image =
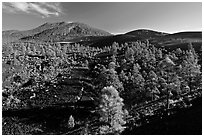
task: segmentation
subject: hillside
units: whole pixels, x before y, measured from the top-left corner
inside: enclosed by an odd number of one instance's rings
[[[71,135],[88,134],[92,135],[109,134],[158,134],[178,134],[183,133],[192,126],[197,126],[196,130],[187,130],[192,134],[201,134],[201,126],[200,121],[201,111],[199,106],[192,102],[202,97],[202,63],[201,54],[188,45],[190,41],[195,48],[195,44],[201,47],[202,39],[195,37],[194,33],[189,35],[181,36],[171,34],[148,39],[149,43],[142,35],[127,35],[127,34],[115,35],[98,36],[100,33],[80,23],[70,24],[62,23],[52,28],[52,25],[45,24],[40,27],[45,28],[49,28],[30,37],[35,40],[45,40],[61,38],[65,38],[64,45],[52,42],[25,42],[21,41],[17,42],[3,44],[2,51],[2,128],[3,134],[13,135],[18,134],[66,134]],[[197,113],[195,120],[188,121],[189,117]],[[9,32],[4,32],[9,34],[19,32],[14,30]],[[179,49],[172,51],[177,45]],[[68,41],[67,38],[75,38]],[[187,51],[182,47],[188,47]],[[174,130],[176,126],[179,131]],[[105,120],[110,118],[110,122]],[[182,115],[185,114],[186,118]]]
[[[21,36],[22,38],[22,33],[21,35],[20,31],[16,30],[9,30],[7,31],[2,31],[2,43],[11,42],[18,40]]]
[[[111,35],[111,34],[105,31],[99,29],[93,28],[85,24],[77,22],[70,23],[62,22],[59,22],[55,23],[46,23],[36,28],[30,30],[22,31],[2,31],[4,42],[7,42],[19,40],[26,40],[45,41],[60,41],[69,39],[74,38],[80,36],[102,36]]]
[[[66,41],[69,42],[78,43],[80,44],[93,47],[101,47],[101,48],[103,47],[112,45],[113,42],[118,42],[116,43],[122,44],[128,42],[133,42],[139,40],[144,40],[139,37],[134,36],[130,35],[126,35],[122,34],[121,35],[117,35],[103,36],[93,36],[89,37],[91,36],[85,37],[78,37],[71,40]]]
[[[139,29],[137,30],[136,30],[125,33],[125,35],[128,35],[139,36],[144,39],[148,39],[160,37],[167,35],[169,35],[167,33],[159,32],[151,30],[143,29]]]
[[[23,31],[13,30],[4,31],[2,32],[2,36],[4,41],[15,41],[20,39],[21,38],[34,35],[48,29],[50,29],[54,27],[56,27],[64,23],[65,22],[60,22],[56,23],[46,23],[37,27],[33,29]]]
[[[81,36],[102,36],[111,35],[111,34],[102,30],[101,30],[94,28],[91,27],[87,25],[82,23],[75,22],[73,23],[64,23],[56,27],[49,29],[47,29],[43,31],[32,36],[28,36],[28,37],[21,38],[21,40],[28,40],[45,41],[62,41],[72,39]]]
[[[72,45],[68,44],[61,47],[59,44],[47,43],[40,44],[39,43],[9,43],[4,50],[7,54],[3,54],[2,71],[2,107],[3,115],[2,120],[3,134],[86,134],[102,134],[98,131],[103,125],[107,125],[102,118],[108,118],[113,121],[122,119],[121,115],[125,117],[126,125],[115,123],[118,125],[126,127],[124,134],[132,133],[136,134],[143,133],[147,134],[152,130],[147,130],[154,128],[156,132],[159,128],[159,134],[172,133],[176,134],[181,133],[186,130],[179,129],[181,131],[164,130],[168,129],[189,124],[188,117],[195,113],[190,113],[186,118],[182,120],[180,114],[180,110],[195,106],[195,110],[200,110],[196,104],[189,104],[196,98],[201,97],[202,85],[201,80],[202,78],[200,66],[197,62],[196,55],[194,56],[191,51],[171,52],[167,53],[162,49],[150,45],[146,42],[136,42],[124,44],[122,48],[115,44],[111,47],[104,48],[92,47],[76,44]],[[108,101],[111,95],[118,95],[110,100],[119,100],[123,103],[117,107],[109,105],[116,103],[107,102],[108,106],[102,106],[105,99]],[[201,134],[200,117],[196,117],[194,125],[198,126],[196,131],[190,131],[190,133]],[[76,124],[70,128],[69,120],[72,115]],[[102,116],[101,109],[110,110]],[[166,89],[171,86],[170,93],[170,97]],[[121,108],[127,109],[126,112],[121,111]],[[113,90],[103,92],[108,88]],[[166,103],[167,97],[169,98],[169,103]],[[110,128],[115,127],[108,123]],[[106,54],[108,56],[97,56]]]
[[[177,48],[180,48],[186,50],[188,46],[189,43],[192,43],[195,49],[196,50],[200,53],[201,52],[202,38],[202,32],[182,32],[170,34],[149,30],[139,29],[141,30],[136,30],[123,34],[118,35],[106,36],[101,37],[101,36],[78,37],[74,39],[70,40],[67,40],[67,42],[72,42],[94,47],[100,47],[111,46],[113,42],[116,42],[120,44],[137,41],[144,41],[149,40],[150,43],[155,45],[157,47],[162,47],[167,49],[168,50],[173,50]]]
[[[192,43],[193,46],[198,53],[199,54],[201,54],[202,44],[202,32],[178,32],[180,33],[175,33],[166,35],[161,37],[155,38],[150,40],[151,43],[158,47],[163,47],[167,49],[168,50],[174,50],[178,48],[185,50],[188,48],[189,43]]]
[[[202,38],[202,32],[200,31],[188,31],[184,32],[180,32],[171,34],[165,35],[165,37],[176,37],[179,38],[177,37],[182,38]]]
[[[151,39],[159,37],[166,35],[168,34],[166,33],[165,33],[149,30],[143,29],[139,29],[137,30],[131,31],[124,34],[113,35],[111,36],[105,36],[101,37],[101,36],[82,37],[78,37],[74,39],[70,40],[67,41],[70,42],[79,43],[81,44],[90,46],[95,47],[103,47],[112,45],[113,42],[117,42],[117,43],[121,44],[129,42],[133,42],[135,41],[142,40]]]
[[[131,31],[124,34],[114,35],[107,32],[90,26],[83,23],[75,22],[71,23],[61,22],[55,23],[46,23],[37,27],[33,29],[24,31],[12,30],[2,32],[3,43],[8,42],[19,41],[27,41],[50,42],[69,42],[82,44],[87,46],[96,47],[103,47],[112,45],[113,42],[116,42],[120,44],[137,41],[146,41],[147,39],[153,44],[158,47],[164,47],[169,50],[175,49],[179,47],[186,50],[188,43],[193,43],[195,49],[200,52],[201,50],[202,36],[202,32],[181,32],[170,34],[162,32],[154,31],[155,30],[140,29]]]

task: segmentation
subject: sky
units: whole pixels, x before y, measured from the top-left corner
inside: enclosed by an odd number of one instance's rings
[[[133,30],[140,29],[149,29],[163,32],[172,33],[183,31],[202,31],[202,3],[200,2],[134,2],[79,2],[53,3],[45,2],[2,2],[2,30],[25,30],[32,29],[45,23],[46,22],[59,22],[63,21],[68,22],[81,22],[89,25],[93,27],[101,29],[109,32],[113,34],[125,33]]]

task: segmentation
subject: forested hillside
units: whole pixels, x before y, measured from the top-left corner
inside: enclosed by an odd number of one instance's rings
[[[194,48],[193,44],[189,42],[186,49],[179,48],[171,50],[165,47],[157,47],[148,40],[137,41],[119,44],[114,42],[109,46],[98,47],[76,44],[62,44],[51,42],[16,42],[4,44],[2,51],[2,74],[3,118],[3,134],[120,134],[127,129],[135,127],[139,127],[148,122],[147,117],[156,115],[159,118],[176,113],[175,109],[191,107],[191,100],[201,97],[202,84],[201,59],[201,55]]]

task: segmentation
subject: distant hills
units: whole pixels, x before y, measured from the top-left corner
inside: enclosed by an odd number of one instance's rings
[[[24,37],[32,36],[39,33],[44,31],[45,30],[53,28],[58,26],[62,23],[60,22],[58,23],[46,23],[36,28],[30,30],[22,31],[15,30],[3,31],[2,35],[3,39],[9,41],[9,40],[11,41],[15,41],[20,39]]]
[[[128,32],[124,34],[115,35],[99,37],[95,36],[91,37],[79,37],[68,42],[78,43],[90,46],[97,47],[101,47],[108,46],[112,45],[113,42],[116,42],[120,44],[125,43],[137,41],[144,41],[148,40],[151,44],[153,44],[157,47],[164,47],[172,50],[177,48],[186,49],[187,49],[189,43],[193,43],[193,46],[200,52],[201,52],[202,40],[202,32],[182,32],[171,34],[160,32],[150,30],[141,29],[137,30],[136,30]]]
[[[91,27],[88,25],[82,23],[76,22],[70,23],[62,22],[58,22],[56,23],[46,23],[36,28],[29,30],[23,31],[11,30],[7,31],[3,31],[2,36],[5,41],[27,40],[42,41],[63,41],[72,39],[77,37],[88,36],[106,36],[113,35],[105,31],[95,28]]]
[[[137,30],[131,31],[125,34],[128,35],[139,36],[144,39],[148,39],[164,36],[169,34],[167,33],[154,31],[152,30],[143,29],[139,29]]]
[[[33,29],[24,31],[12,30],[2,32],[3,42],[22,41],[29,41],[52,42],[60,42],[77,43],[89,46],[99,47],[110,46],[114,42],[121,44],[126,42],[143,41],[150,40],[148,41],[158,47],[164,47],[169,49],[182,48],[186,48],[189,43],[193,43],[197,50],[201,51],[202,39],[202,32],[197,31],[187,32],[180,32],[172,34],[145,29],[140,29],[131,31],[124,34],[114,35],[108,32],[95,28],[83,23],[77,22],[70,23],[64,22],[59,22],[55,23],[46,23],[37,27]]]

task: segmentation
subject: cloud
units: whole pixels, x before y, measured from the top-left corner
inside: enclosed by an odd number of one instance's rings
[[[39,15],[43,18],[53,16],[58,16],[62,14],[63,13],[62,10],[60,3],[48,2],[3,2],[2,5],[3,11],[11,13],[16,13],[23,12],[23,13]]]

